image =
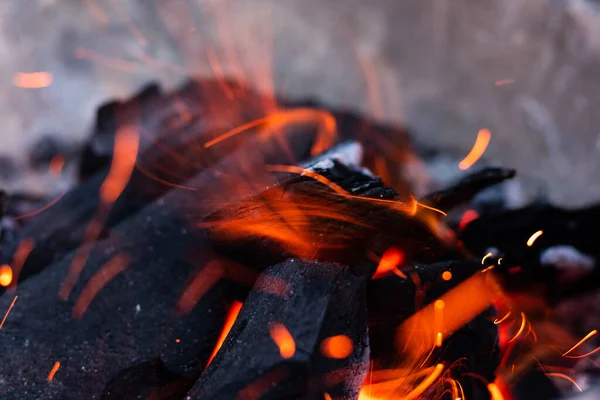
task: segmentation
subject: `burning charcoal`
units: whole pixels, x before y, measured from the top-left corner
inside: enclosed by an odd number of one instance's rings
[[[370,281],[367,288],[369,320],[369,333],[372,357],[379,368],[391,368],[404,358],[416,357],[409,352],[394,352],[389,349],[396,349],[398,328],[406,320],[427,304],[431,304],[443,294],[460,284],[481,270],[481,262],[457,261],[415,266],[413,270],[404,270],[410,278],[406,279],[394,276]],[[467,399],[488,399],[487,388],[476,379],[469,378],[468,374],[475,373],[490,381],[494,380],[494,373],[499,361],[496,344],[497,328],[490,320],[489,305],[482,304],[482,313],[473,315],[472,320],[445,339],[439,351],[432,354],[431,362],[443,362],[447,367],[460,360],[464,360],[453,373],[453,377],[459,381],[463,387]],[[425,358],[412,360],[419,365]]]
[[[317,163],[313,171],[295,170],[299,175],[295,175],[253,198],[246,199],[237,205],[223,209],[211,215],[202,223],[208,230],[215,249],[222,255],[243,263],[244,259],[253,259],[255,267],[265,267],[293,256],[312,257],[326,261],[342,262],[349,265],[359,273],[371,275],[377,266],[370,260],[373,254],[381,254],[392,245],[400,245],[403,260],[408,263],[412,260],[424,262],[462,257],[453,246],[438,238],[420,217],[426,218],[436,212],[420,206],[412,199],[403,202],[396,199],[396,192],[384,186],[381,180],[349,168],[334,160]],[[330,182],[327,186],[321,182]]]
[[[507,179],[514,177],[516,171],[512,170],[499,168],[486,168],[482,170],[471,174],[461,179],[458,183],[447,189],[426,196],[422,201],[427,204],[433,207],[448,211],[460,205],[467,203],[479,192],[491,186],[502,182]]]
[[[223,346],[205,372],[187,395],[188,399],[243,398],[278,399],[289,398],[307,398],[322,399],[326,392],[333,398],[356,398],[368,368],[368,345],[364,288],[365,279],[351,275],[347,266],[293,259],[267,269],[257,281]]]
[[[210,170],[209,175],[220,173],[222,159],[241,145],[252,139],[251,133],[239,139],[231,140],[215,148],[204,148],[205,142],[215,137],[216,133],[202,131],[202,126],[208,123],[197,121],[190,125],[185,125],[178,131],[173,130],[168,133],[173,136],[167,142],[174,146],[165,150],[166,143],[152,147],[138,157],[138,162],[125,189],[112,206],[108,208],[100,201],[99,192],[108,172],[103,172],[84,182],[58,200],[47,210],[33,216],[27,225],[19,234],[16,240],[7,247],[2,259],[3,263],[11,263],[20,245],[25,241],[32,241],[35,245],[17,275],[20,280],[36,273],[42,268],[61,258],[72,249],[82,244],[90,228],[90,222],[95,218],[102,222],[102,231],[97,235],[104,238],[110,228],[175,187],[176,191],[187,192],[187,196],[193,196],[192,192],[198,189],[206,190],[205,186],[193,186],[198,182],[203,182],[202,178],[191,183],[185,183],[205,169]],[[248,153],[264,151],[263,155],[267,161],[288,162],[290,156],[299,159],[307,158],[314,139],[306,131],[296,130],[286,135],[291,153],[285,152],[271,140],[253,142],[256,149],[251,149],[247,146],[236,152],[227,162],[243,162]],[[260,157],[252,169],[266,161]],[[248,96],[243,100],[249,102]]]

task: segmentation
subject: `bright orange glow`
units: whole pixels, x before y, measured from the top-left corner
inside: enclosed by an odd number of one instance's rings
[[[487,386],[489,392],[491,396],[491,400],[504,400],[504,397],[501,391],[498,386],[494,383],[489,383]]]
[[[270,335],[273,340],[279,348],[280,353],[283,358],[291,358],[295,354],[296,348],[294,340],[290,333],[284,325],[280,323],[274,323],[270,325],[269,330]]]
[[[49,166],[49,170],[52,174],[56,176],[60,176],[64,167],[65,163],[66,162],[64,157],[59,155],[55,155],[51,160]]]
[[[129,264],[129,257],[124,254],[117,254],[99,269],[89,280],[76,301],[72,311],[73,318],[81,318],[95,297],[105,285],[109,283],[112,279],[125,270]]]
[[[254,128],[261,128],[261,132],[272,131],[276,131],[291,125],[304,124],[317,124],[319,127],[315,141],[311,150],[311,154],[315,155],[320,153],[331,147],[334,143],[336,132],[336,122],[334,117],[329,113],[325,111],[306,108],[297,108],[299,109],[284,110],[239,126],[223,134],[212,140],[205,143],[204,147],[209,148],[225,140]]]
[[[452,273],[449,271],[444,271],[442,274],[442,278],[444,281],[448,281],[452,279]]]
[[[475,143],[469,154],[458,164],[460,170],[465,170],[469,168],[476,163],[479,159],[484,153],[487,148],[491,138],[491,132],[487,129],[481,129],[478,133]]]
[[[53,367],[48,375],[47,380],[47,381],[51,381],[53,380],[56,373],[60,367],[60,362],[58,361],[56,361]]]
[[[186,288],[183,292],[177,304],[177,307],[180,312],[184,314],[190,313],[197,303],[208,291],[212,287],[223,277],[224,271],[219,261],[210,261],[198,274]]]
[[[512,312],[510,311],[500,319],[496,319],[492,322],[495,324],[499,324],[503,322],[507,319],[508,319]]]
[[[1,330],[7,318],[15,303],[18,297],[19,296],[15,296],[3,318],[1,322],[0,323],[0,328]]]
[[[322,175],[310,170],[295,166],[291,165],[267,165],[266,168],[268,171],[281,172],[288,172],[308,176],[313,179],[318,181],[331,189],[338,194],[345,195],[349,193],[341,187],[328,179]]]
[[[464,230],[467,225],[471,222],[479,218],[479,215],[477,211],[471,209],[466,211],[465,211],[462,216],[459,224],[459,228],[460,230]]]
[[[16,87],[28,89],[38,89],[50,86],[53,81],[53,77],[51,73],[45,72],[38,72],[28,73],[18,72],[13,77],[13,83]]]
[[[324,400],[332,400],[332,398],[328,393],[324,393]]]
[[[597,330],[593,330],[589,333],[582,339],[576,344],[563,354],[563,356],[565,356],[573,351],[585,342],[590,338],[596,335],[598,332]]]
[[[531,236],[527,241],[527,246],[531,247],[537,239],[538,238],[544,233],[542,232],[544,231],[540,230],[531,235]]]
[[[34,247],[34,241],[30,238],[24,238],[19,244],[16,249],[11,262],[12,274],[12,278],[9,290],[15,290],[20,273],[23,266],[26,260]]]
[[[176,338],[175,342],[178,343],[180,343],[182,341],[178,338]]]
[[[139,135],[137,131],[133,126],[127,125],[118,130],[115,137],[114,152],[112,163],[108,174],[100,189],[100,197],[103,202],[107,204],[112,204],[120,195],[124,189],[128,181],[135,166],[139,147]]]
[[[499,291],[499,287],[492,276],[485,274],[476,274],[449,291],[432,304],[427,305],[400,325],[397,331],[397,347],[407,352],[409,356],[418,357],[422,350],[434,348],[438,333],[443,331],[446,336],[450,335],[488,307]]]
[[[348,336],[344,335],[336,335],[323,340],[320,348],[323,355],[330,358],[341,359],[348,357],[352,353],[353,349],[353,342]]]
[[[1,266],[0,267],[0,286],[1,286],[5,287],[10,285],[13,279],[13,273],[12,269],[9,265],[5,264]]]
[[[569,381],[570,382],[581,392],[583,391],[581,387],[576,383],[574,379],[567,375],[562,373],[546,373],[547,376],[552,377],[557,377],[562,378]]]
[[[243,305],[244,304],[238,301],[234,301],[229,310],[225,320],[225,323],[215,346],[207,362],[206,367],[210,364],[222,346],[225,340],[229,334],[234,324],[237,319]]]
[[[524,313],[522,311],[521,313],[521,324],[519,329],[513,338],[509,340],[509,343],[514,341],[515,340],[521,335],[524,330],[526,323],[526,318]]]
[[[395,247],[391,247],[384,253],[374,274],[372,279],[380,279],[393,273],[407,280],[407,276],[398,268],[405,260],[405,256],[403,252]]]
[[[441,347],[443,343],[443,339],[442,332],[438,332],[436,336],[436,341],[435,346],[437,347]]]
[[[495,81],[495,86],[500,86],[512,84],[516,81],[513,79],[501,79],[503,80],[499,80]]]
[[[428,389],[440,375],[444,369],[444,365],[440,363],[436,365],[432,373],[425,378],[417,387],[406,396],[405,395],[404,400],[409,400],[416,399]]]

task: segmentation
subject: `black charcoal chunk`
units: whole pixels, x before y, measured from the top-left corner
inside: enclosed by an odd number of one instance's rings
[[[369,366],[365,295],[365,279],[351,275],[347,267],[336,264],[291,259],[281,264],[269,268],[261,275],[245,302],[232,330],[215,358],[186,397],[193,400],[206,399],[257,398],[266,399],[322,399],[326,392],[334,398],[356,398]],[[325,357],[321,352],[322,340],[335,335],[346,335],[353,341],[352,353],[347,357],[338,359]],[[295,351],[290,358],[283,358],[270,332],[282,326],[290,333],[295,345]]]

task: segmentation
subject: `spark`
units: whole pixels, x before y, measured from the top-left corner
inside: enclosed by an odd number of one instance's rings
[[[48,209],[58,203],[64,196],[67,192],[68,191],[65,191],[54,199],[45,205],[38,209],[33,211],[26,214],[21,215],[14,218],[15,220],[19,220],[29,218],[38,214]]]
[[[59,361],[56,361],[53,367],[48,375],[47,380],[49,382],[53,380],[56,373],[60,367],[60,365],[61,365]]]
[[[565,356],[570,353],[574,350],[581,345],[590,338],[596,335],[599,332],[596,330],[592,330],[591,332],[587,334],[587,335],[571,348],[562,355]]]
[[[441,347],[443,343],[443,339],[442,332],[438,332],[436,338],[436,347]]]
[[[427,209],[434,211],[444,216],[448,216],[446,215],[448,214],[441,210],[418,202],[419,201],[414,200],[416,205],[421,207]]]
[[[526,318],[524,313],[522,311],[521,313],[521,324],[519,329],[513,338],[509,340],[509,343],[513,342],[515,340],[521,335],[524,330],[526,323]]]
[[[495,81],[495,86],[499,86],[508,85],[515,83],[515,79],[501,79],[503,80],[499,80]]]
[[[16,295],[13,299],[10,305],[1,322],[0,323],[0,328],[1,330],[6,320],[14,305],[18,297],[18,295]]]
[[[492,400],[504,400],[504,397],[502,393],[498,387],[496,383],[489,383],[487,386],[489,392]]]
[[[320,153],[329,148],[333,144],[336,132],[336,122],[334,117],[329,113],[325,111],[306,108],[295,109],[280,111],[273,114],[241,125],[205,143],[204,147],[209,148],[225,140],[254,128],[260,127],[275,130],[283,128],[292,125],[303,123],[310,123],[317,124],[319,127],[315,141],[311,149],[311,154],[315,155]]]
[[[493,256],[493,254],[494,253],[490,252],[488,253],[482,258],[481,263],[483,265],[485,264],[485,260],[488,258]]]
[[[434,328],[436,332],[435,343],[435,347],[441,347],[443,341],[442,330],[444,322],[444,311],[446,304],[444,300],[439,299],[434,302]]]
[[[129,264],[129,257],[122,253],[116,255],[100,268],[89,280],[79,296],[73,307],[72,314],[74,318],[81,318],[95,297],[104,286],[120,273],[124,271]]]
[[[490,141],[491,137],[491,132],[487,129],[480,129],[473,147],[470,152],[458,165],[460,170],[465,170],[469,168],[478,161],[478,160],[484,153]]]
[[[0,286],[6,287],[10,285],[13,279],[13,273],[12,269],[9,265],[5,264],[1,266],[0,267]]]
[[[329,358],[340,359],[346,358],[352,353],[353,349],[353,342],[348,336],[344,335],[337,335],[324,339],[321,343],[321,353],[325,356]]]
[[[270,325],[269,330],[270,335],[273,340],[279,348],[280,353],[282,357],[286,359],[291,358],[295,354],[296,348],[294,340],[290,333],[284,325],[280,323],[274,323]]]
[[[267,165],[266,168],[268,171],[281,172],[287,172],[294,173],[307,176],[323,184],[331,189],[338,194],[345,195],[349,193],[344,189],[335,183],[331,181],[322,175],[310,170],[295,166],[291,165]]]
[[[499,324],[503,322],[510,316],[512,312],[510,310],[507,314],[500,319],[496,319],[492,322],[495,324]]]
[[[490,270],[494,268],[496,266],[492,265],[491,266],[484,268],[486,269],[481,270],[482,273]]]
[[[398,268],[405,260],[405,256],[403,252],[395,247],[390,247],[382,256],[375,273],[373,274],[372,279],[377,279],[382,278],[388,275],[392,272],[404,279],[407,279],[407,276]]]
[[[178,338],[176,338],[175,341],[176,343],[180,343],[182,341]]]
[[[452,273],[449,271],[444,271],[442,274],[442,278],[444,281],[448,281],[452,279]]]
[[[531,236],[527,241],[527,246],[529,247],[533,246],[534,242],[544,233],[543,230],[539,230],[532,235]]]
[[[225,321],[225,323],[215,346],[208,360],[205,368],[209,366],[212,361],[222,346],[225,340],[229,334],[241,310],[243,303],[238,301],[234,301],[230,307],[227,315]]]
[[[13,77],[13,83],[16,87],[28,89],[38,89],[50,86],[53,81],[53,77],[51,73],[45,72],[36,72],[30,73],[18,72]]]
[[[324,400],[332,400],[332,399],[331,395],[327,394],[329,393],[324,393]]]
[[[105,67],[114,69],[122,72],[131,73],[135,73],[141,70],[141,65],[139,64],[116,57],[107,56],[97,52],[82,48],[77,48],[75,51],[75,57],[79,59],[86,59],[91,61],[95,61],[105,66]]]
[[[559,377],[565,379],[569,381],[581,392],[583,391],[581,387],[576,383],[574,379],[565,374],[561,373],[546,373],[547,376],[552,377]]]
[[[419,398],[419,396],[427,390],[440,375],[444,368],[444,364],[440,363],[435,366],[435,367],[431,374],[426,377],[416,388],[404,397],[404,400],[411,400]]]

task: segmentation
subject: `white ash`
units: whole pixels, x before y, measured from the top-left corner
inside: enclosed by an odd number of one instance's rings
[[[551,247],[543,251],[540,256],[540,263],[543,265],[552,265],[562,269],[584,269],[588,270],[594,268],[596,263],[592,257],[581,252],[572,246],[566,245],[560,245]]]

